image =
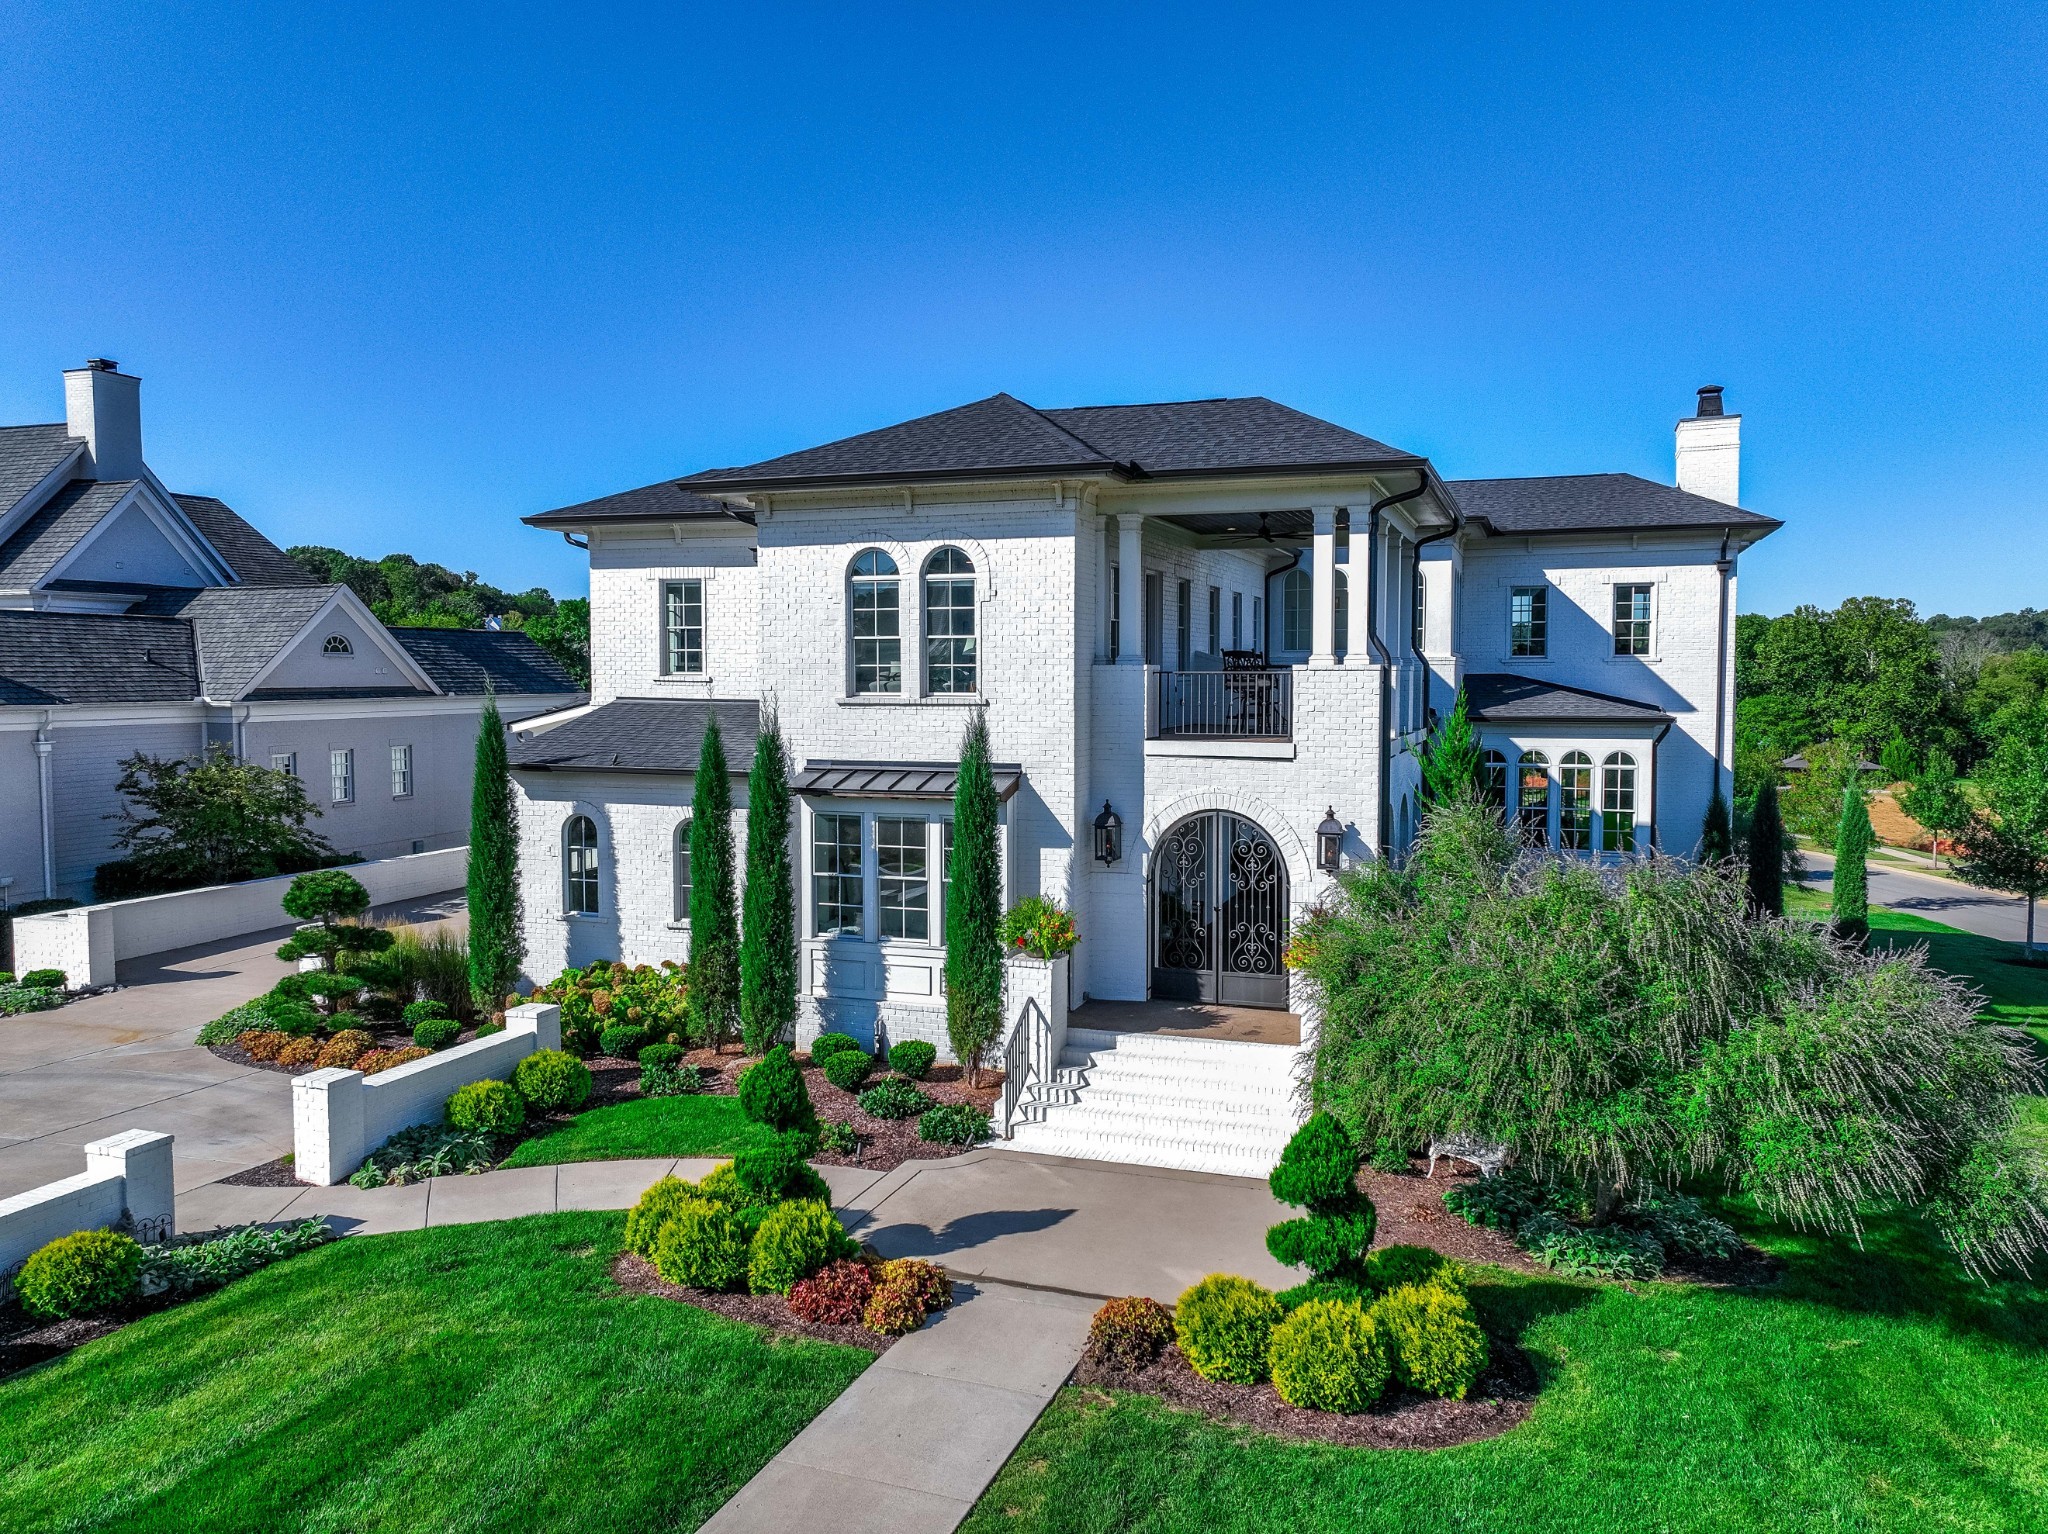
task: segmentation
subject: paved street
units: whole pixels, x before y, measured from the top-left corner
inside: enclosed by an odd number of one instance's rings
[[[1894,868],[1874,859],[1868,865],[1869,903],[1882,905],[1985,936],[2020,942],[2025,937],[2026,905],[2020,898],[1973,888],[1959,882]],[[1807,883],[1825,894],[1831,886],[1834,859],[1829,854],[1806,850],[1802,853],[1811,870]],[[2048,936],[2048,907],[2036,914],[2037,936]]]

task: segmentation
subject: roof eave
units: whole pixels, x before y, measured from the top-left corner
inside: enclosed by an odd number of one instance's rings
[[[677,481],[681,488],[697,494],[741,494],[757,491],[885,487],[913,483],[965,483],[1001,479],[1073,478],[1099,476],[1126,481],[1151,477],[1139,465],[1102,460],[946,469],[736,478],[696,478]]]
[[[1489,536],[1522,537],[1603,533],[1638,533],[1653,532],[1750,531],[1760,538],[1780,529],[1785,525],[1782,520],[1743,511],[1739,518],[1705,519],[1698,521],[1555,526],[1527,529],[1501,529],[1483,514],[1466,513],[1463,520],[1482,527]]]
[[[1591,725],[1638,725],[1649,727],[1675,722],[1675,717],[1668,714],[1619,715],[1611,716],[1581,714],[1567,715],[1530,715],[1524,714],[1498,715],[1474,711],[1469,715],[1474,722],[1505,726],[1552,725],[1569,727]]]

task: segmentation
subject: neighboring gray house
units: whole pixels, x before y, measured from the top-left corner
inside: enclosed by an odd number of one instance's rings
[[[178,758],[221,744],[246,760],[291,767],[324,813],[314,826],[339,849],[375,857],[458,845],[466,839],[475,720],[489,690],[509,719],[576,705],[582,694],[559,664],[523,633],[385,627],[347,587],[322,585],[216,498],[170,493],[142,461],[138,380],[99,360],[65,373],[67,421],[0,429],[0,897],[13,904],[53,895],[88,899],[94,868],[111,857],[120,760],[137,751]]]

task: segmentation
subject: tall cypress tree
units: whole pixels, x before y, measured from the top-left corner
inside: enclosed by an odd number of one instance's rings
[[[739,1022],[738,939],[728,767],[716,718],[708,718],[693,786],[691,829],[690,959],[687,984],[687,1022],[690,1039],[701,1046],[721,1044],[733,1035]]]
[[[524,956],[521,944],[518,881],[518,851],[505,734],[493,694],[487,696],[479,721],[474,760],[467,880],[469,985],[479,1009],[487,1015],[500,1009],[519,975]]]
[[[1729,806],[1717,780],[1704,819],[1699,848],[1699,859],[1705,863],[1716,863],[1732,857],[1734,851]]]
[[[1862,788],[1852,783],[1845,792],[1835,844],[1835,862],[1830,905],[1831,922],[1839,935],[1859,942],[1868,935],[1867,855],[1875,839]]]
[[[1464,800],[1481,792],[1481,749],[1470,722],[1467,697],[1461,687],[1456,696],[1451,713],[1441,721],[1420,748],[1421,795],[1426,805],[1434,806]]]
[[[970,1084],[978,1084],[980,1066],[1002,1030],[1004,955],[1000,938],[1001,878],[997,820],[998,806],[990,760],[989,734],[984,711],[974,712],[963,741],[954,806],[954,838],[945,921],[948,1038],[954,1054],[966,1070]]]
[[[765,1054],[797,1016],[797,974],[793,874],[789,849],[791,806],[787,755],[776,714],[771,710],[763,721],[749,775],[744,910],[739,960],[741,1032],[748,1054]]]
[[[1748,891],[1750,907],[1754,913],[1781,917],[1783,913],[1783,849],[1784,829],[1775,785],[1767,780],[1759,790],[1753,806],[1748,841]]]

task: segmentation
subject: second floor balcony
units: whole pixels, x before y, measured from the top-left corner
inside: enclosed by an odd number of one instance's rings
[[[1186,670],[1148,669],[1148,736],[1159,739],[1285,741],[1293,739],[1294,668],[1268,665],[1256,653],[1226,653],[1222,669]]]

